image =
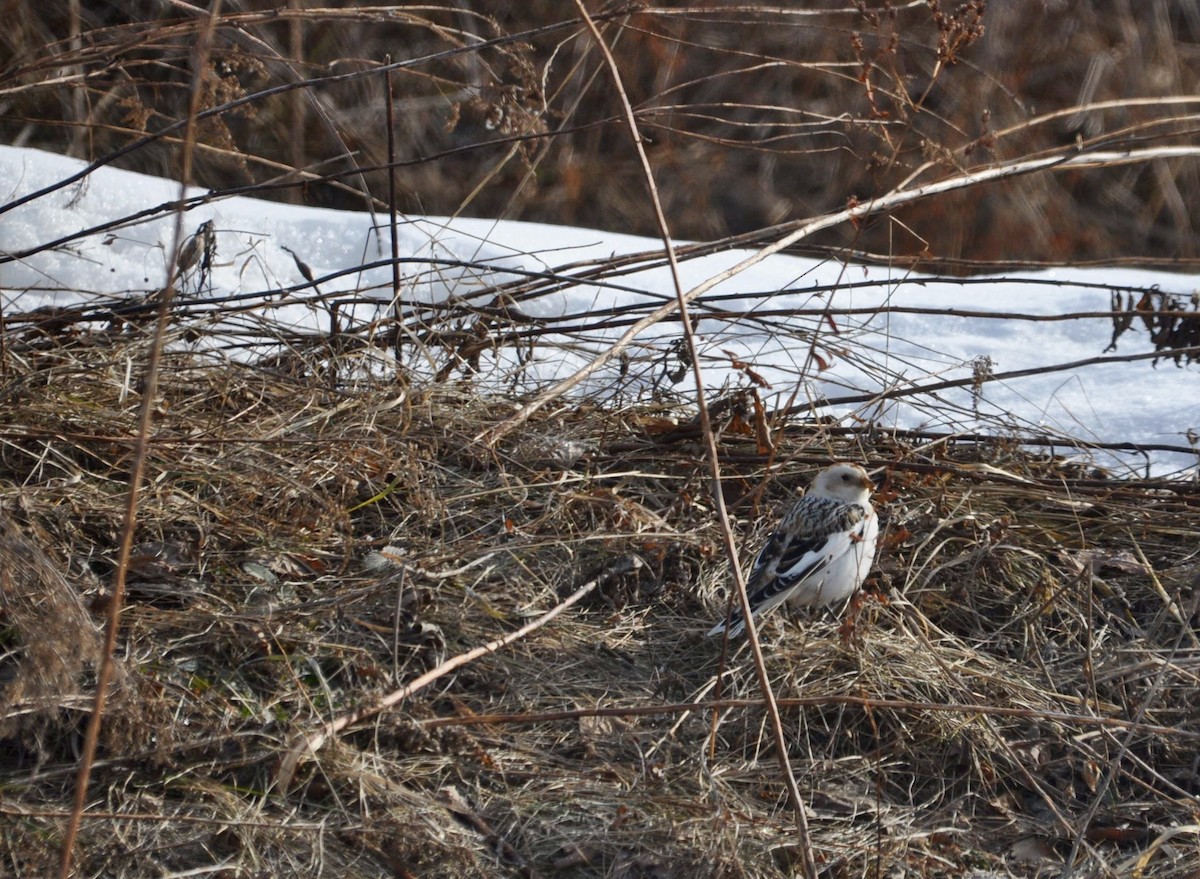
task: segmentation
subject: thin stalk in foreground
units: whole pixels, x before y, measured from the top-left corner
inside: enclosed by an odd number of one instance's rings
[[[60,879],[68,879],[71,872],[73,850],[83,815],[113,665],[126,579],[137,515],[138,498],[150,442],[151,421],[157,394],[157,377],[178,270],[177,258],[183,238],[183,211],[177,211],[165,285],[159,297],[157,318],[147,360],[126,502],[111,598],[108,606],[105,639],[96,681],[96,691],[81,754],[71,815],[63,838],[58,875]],[[202,76],[207,66],[212,37],[220,12],[221,0],[215,0],[194,51],[190,101],[182,148],[182,166],[180,174],[181,201],[185,196],[191,173],[196,118],[199,111]]]
[[[745,578],[739,564],[737,547],[724,501],[718,452],[705,397],[705,386],[688,308],[688,297],[683,289],[672,238],[659,197],[632,106],[626,93],[616,61],[581,0],[575,0],[580,15],[603,57],[622,107],[625,120],[640,163],[670,267],[680,322],[697,391],[698,414],[712,477],[712,494],[726,552],[729,559],[746,625],[746,635],[772,731],[779,763],[794,811],[805,874],[809,879],[817,879],[817,872],[803,800],[792,770],[780,714],[771,687],[746,590]]]

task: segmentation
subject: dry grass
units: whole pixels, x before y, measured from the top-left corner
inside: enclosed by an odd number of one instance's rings
[[[746,652],[701,637],[723,606],[727,570],[707,503],[706,471],[691,440],[675,438],[644,411],[575,403],[538,417],[494,452],[473,446],[471,438],[512,411],[508,400],[478,398],[467,384],[359,386],[352,395],[255,366],[206,366],[174,353],[165,363],[109,715],[77,852],[79,875],[155,876],[218,866],[230,875],[445,876],[775,876],[797,868],[794,831]],[[1196,599],[1200,511],[1196,486],[1118,481],[1010,446],[879,441],[853,448],[818,423],[782,427],[776,472],[735,429],[722,434],[727,489],[742,542],[754,545],[795,486],[830,456],[864,456],[886,474],[881,498],[887,539],[871,597],[848,632],[830,615],[769,622],[762,635],[810,817],[818,863],[832,876],[1032,875],[1059,862],[1081,831],[1086,875],[1124,874],[1142,856],[1158,876],[1191,876],[1200,866],[1189,805],[1197,795]],[[0,469],[5,524],[2,686],[5,866],[19,875],[44,874],[57,859],[94,655],[95,632],[120,526],[136,392],[126,386],[125,363],[141,344],[129,337],[9,344]],[[479,659],[326,745],[280,790],[275,771],[296,736],[379,698],[444,660],[509,632],[630,554],[646,563],[639,572],[605,581],[587,602],[507,648]]]
[[[727,877],[798,874],[796,832],[746,649],[701,637],[726,607],[727,578],[702,450],[688,408],[620,394],[556,401],[493,447],[474,442],[526,401],[471,380],[472,358],[522,338],[574,352],[623,314],[577,315],[579,336],[549,322],[516,325],[506,309],[576,279],[533,277],[425,320],[412,302],[399,309],[439,360],[423,379],[355,367],[376,336],[287,340],[288,355],[239,365],[169,347],[161,371],[109,705],[75,856],[77,875]],[[794,416],[766,424],[742,392],[714,402],[727,495],[742,546],[755,547],[795,488],[831,457],[864,460],[881,473],[885,545],[869,597],[849,628],[831,614],[769,621],[762,634],[820,866],[828,877],[1060,875],[1074,853],[1077,875],[1200,876],[1196,835],[1200,493],[1194,483],[1122,479],[1006,440],[882,433]],[[916,171],[918,185],[1009,160],[1193,143],[1192,7],[1157,3],[1107,13],[1031,0],[990,9],[980,35],[973,5],[903,4],[894,15],[832,10],[811,16],[649,9],[598,14],[620,64],[676,236],[776,241],[771,225],[889,192]],[[489,19],[468,8],[305,10],[227,3],[201,83],[196,159],[200,184],[351,207],[385,206],[384,53],[396,54],[398,208],[650,230],[650,211],[593,52],[558,4],[532,2]],[[0,390],[0,872],[48,876],[60,857],[121,534],[146,345],[137,305],[105,330],[82,310],[4,315]],[[0,138],[164,174],[178,167],[198,17],[158,19],[146,10],[17,2],[2,42]],[[817,243],[961,268],[962,260],[1193,258],[1194,161],[1161,159],[1059,175],[1039,174],[915,203],[886,222],[842,223]],[[327,741],[280,780],[299,740],[379,701],[447,660],[513,632],[598,577],[585,602]],[[1195,315],[1149,292],[1133,311],[1114,301],[1114,338],[1137,321],[1173,350],[1191,339]],[[674,369],[672,349],[632,357],[634,371]],[[788,326],[777,341],[807,351],[814,339]],[[247,347],[263,343],[257,316],[244,315]],[[938,412],[937,386],[904,389]],[[756,441],[768,426],[778,446],[769,456]],[[846,334],[846,357],[870,360]]]

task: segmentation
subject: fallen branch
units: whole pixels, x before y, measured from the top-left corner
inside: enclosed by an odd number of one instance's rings
[[[781,708],[819,708],[833,705],[897,711],[930,712],[1022,718],[1047,722],[1129,730],[1145,735],[1157,735],[1181,739],[1200,739],[1200,732],[1182,728],[1151,724],[1125,718],[978,703],[958,704],[834,694],[808,697],[779,697],[776,701]],[[599,717],[645,717],[733,709],[763,708],[764,700],[753,698],[725,698],[713,700],[653,705],[600,706],[556,711],[457,715],[419,720],[419,725],[425,728],[468,726],[529,725]]]
[[[485,655],[493,653],[550,622],[579,601],[600,585],[616,576],[636,571],[642,567],[643,561],[635,555],[627,555],[606,568],[601,574],[580,587],[567,598],[547,613],[509,634],[454,657],[418,677],[410,683],[384,697],[374,704],[338,717],[315,732],[300,735],[281,760],[275,776],[280,794],[286,793],[301,761],[321,748],[328,740],[347,728],[363,721],[397,704],[446,674]]]

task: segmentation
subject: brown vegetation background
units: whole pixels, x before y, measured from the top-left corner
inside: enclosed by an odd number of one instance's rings
[[[1003,3],[807,3],[772,13],[737,4],[598,7],[646,140],[672,231],[680,238],[710,240],[818,214],[881,194],[913,174],[920,183],[996,160],[1080,150],[1194,143],[1199,14],[1190,2],[1097,3],[1014,0]],[[217,189],[271,184],[270,198],[361,209],[363,192],[386,199],[384,172],[348,173],[353,167],[380,168],[388,158],[384,77],[375,72],[386,59],[411,63],[393,76],[400,209],[407,212],[513,218],[650,234],[657,232],[636,161],[618,117],[619,103],[568,3],[533,2],[312,9],[301,4],[225,3],[201,109],[260,94],[201,126],[196,181]],[[0,56],[0,139],[97,161],[182,118],[186,109],[189,57],[200,21],[187,7],[144,3],[35,4],[12,0]],[[930,255],[949,260],[1074,262],[1144,257],[1165,265],[1198,255],[1191,214],[1200,186],[1193,160],[1165,159],[1115,170],[1042,174],[920,203],[862,228],[846,226],[820,234],[817,243],[885,255]],[[178,169],[177,145],[166,137],[114,160],[117,165],[169,176]],[[309,89],[261,94],[312,78]],[[304,184],[289,166],[310,172]]]

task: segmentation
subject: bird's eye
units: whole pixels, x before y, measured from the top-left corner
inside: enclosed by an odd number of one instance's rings
[[[849,481],[851,476],[847,473],[843,473],[841,476],[842,481]]]

